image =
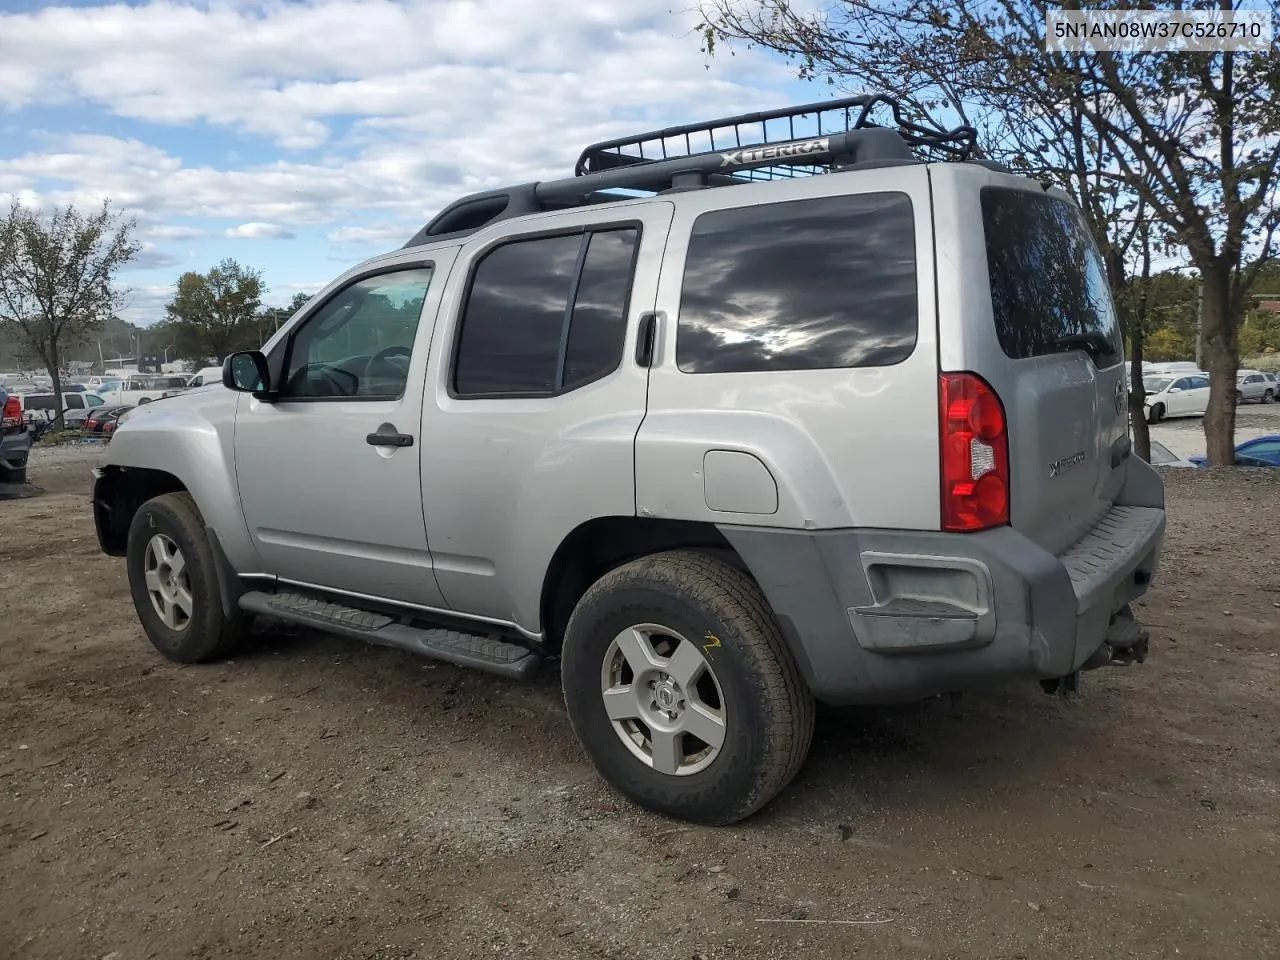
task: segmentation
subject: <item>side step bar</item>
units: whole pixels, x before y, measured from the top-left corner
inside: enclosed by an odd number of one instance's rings
[[[270,593],[256,591],[243,594],[239,599],[239,607],[245,611],[260,614],[373,643],[397,648],[460,666],[478,669],[513,679],[525,679],[535,672],[542,660],[540,655],[524,647],[492,637],[441,628],[422,628],[399,622],[393,617],[297,593]]]

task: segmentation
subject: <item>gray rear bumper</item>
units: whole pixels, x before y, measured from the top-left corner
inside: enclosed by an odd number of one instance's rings
[[[896,702],[1018,678],[1060,678],[1079,668],[1104,643],[1114,614],[1146,591],[1155,571],[1165,528],[1162,484],[1152,468],[1135,458],[1130,461],[1126,485],[1115,505],[1087,536],[1057,557],[1008,527],[972,534],[858,529],[807,531],[728,526],[720,527],[763,589],[815,696],[833,704]]]

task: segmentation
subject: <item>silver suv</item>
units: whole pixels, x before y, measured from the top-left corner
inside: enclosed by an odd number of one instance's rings
[[[174,661],[204,661],[228,652],[257,613],[520,679],[558,657],[570,723],[601,775],[638,804],[695,821],[726,824],[751,814],[782,790],[804,762],[818,700],[837,705],[905,701],[1023,677],[1070,689],[1082,669],[1142,657],[1147,640],[1128,607],[1151,583],[1166,522],[1160,477],[1131,453],[1121,340],[1100,257],[1066,195],[972,159],[973,129],[938,131],[906,123],[890,98],[862,97],[680,127],[588,147],[573,177],[488,192],[453,203],[399,250],[350,269],[305,306],[263,348],[227,358],[223,391],[197,391],[129,412],[95,477],[95,513],[102,550],[126,558],[134,605],[151,642]]]

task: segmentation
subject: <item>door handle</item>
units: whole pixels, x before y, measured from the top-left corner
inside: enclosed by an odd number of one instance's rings
[[[371,446],[409,447],[413,445],[414,439],[412,435],[399,433],[384,433],[374,432],[366,435],[366,442]]]

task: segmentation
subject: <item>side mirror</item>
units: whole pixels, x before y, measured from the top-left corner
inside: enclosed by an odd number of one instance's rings
[[[1175,393],[1182,392],[1182,388],[1178,387],[1170,387],[1167,392],[1170,393]]]
[[[266,358],[262,352],[254,350],[235,353],[227,357],[223,364],[222,379],[223,385],[238,392],[261,393],[270,390],[270,377]]]

